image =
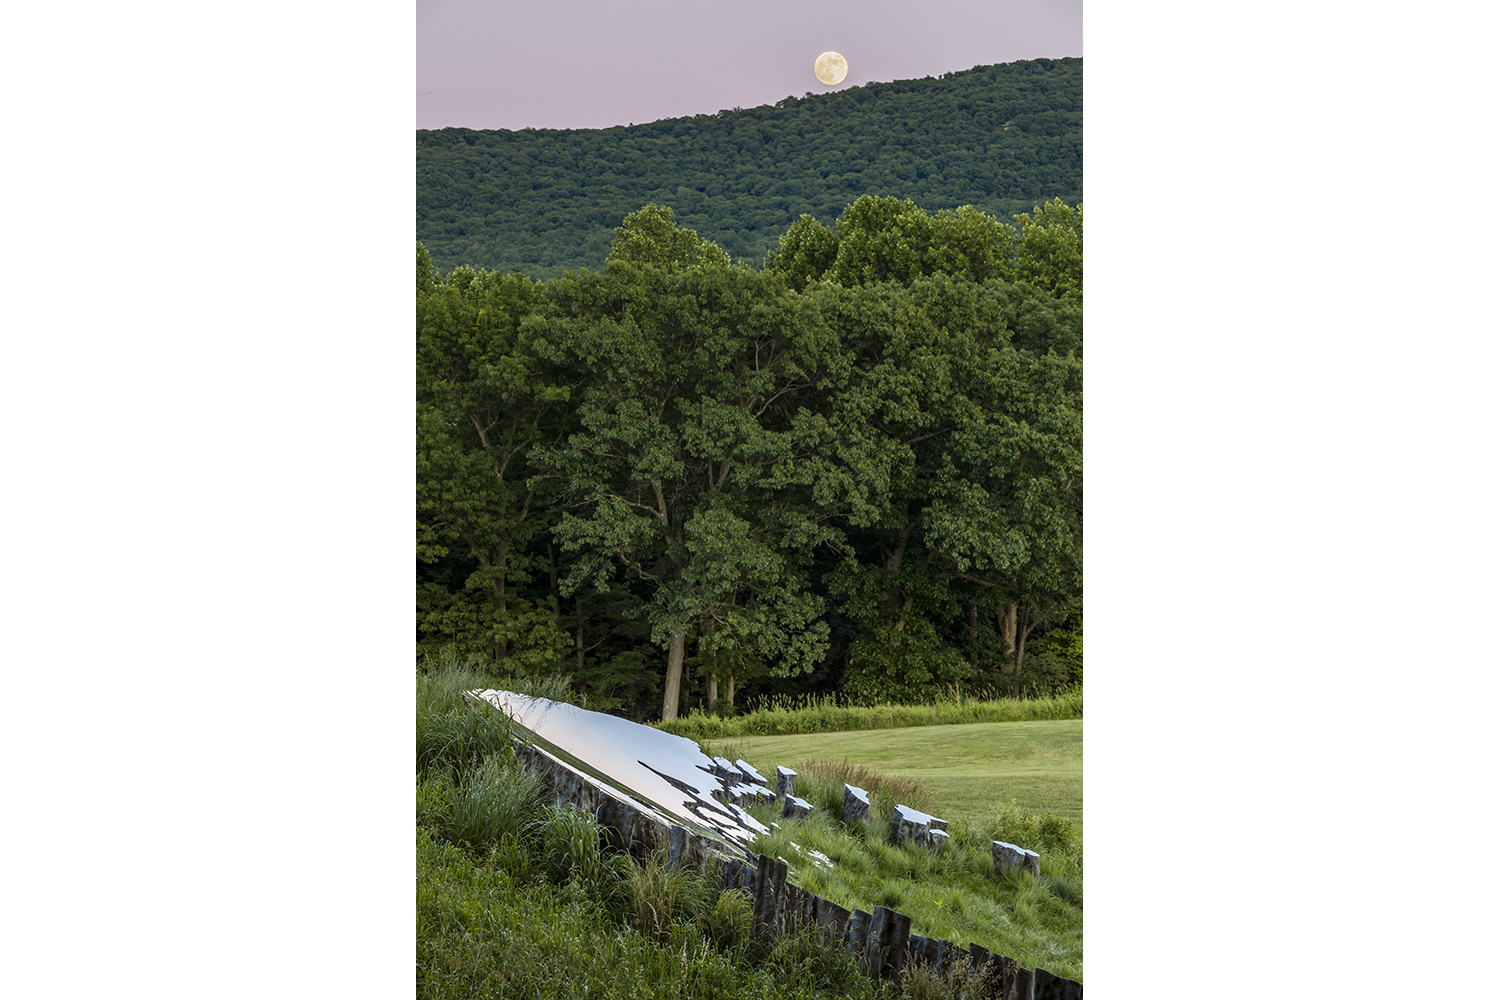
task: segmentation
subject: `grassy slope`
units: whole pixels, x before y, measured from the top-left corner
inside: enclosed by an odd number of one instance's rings
[[[941,806],[937,816],[981,825],[997,803],[1010,801],[1030,812],[1048,812],[1070,821],[1082,832],[1082,720],[1073,720],[952,725],[791,736],[743,737],[715,746],[714,753],[729,750],[753,764],[763,774],[774,775],[776,765],[795,767],[798,762],[814,757],[848,758],[885,774],[912,778],[929,790]]]
[[[686,873],[666,873],[663,856],[644,863],[601,853],[592,820],[573,811],[535,810],[535,781],[517,770],[505,726],[496,714],[457,710],[456,691],[473,685],[468,678],[418,685],[418,996],[427,997],[571,996],[580,983],[599,996],[763,997],[886,996],[901,991],[862,980],[848,955],[800,934],[763,943],[748,936],[749,902],[742,894],[677,890],[697,883]],[[848,908],[888,905],[912,917],[912,931],[963,943],[970,941],[1082,981],[1082,852],[1077,836],[1055,820],[1023,816],[981,795],[990,808],[980,822],[945,806],[955,839],[940,855],[886,844],[890,802],[901,798],[935,811],[923,788],[864,771],[806,769],[804,793],[821,808],[808,822],[786,825],[759,850],[800,859],[798,844],[824,852],[837,863],[832,870],[802,870],[800,884]],[[1042,852],[1042,878],[993,876],[987,843],[992,832]],[[869,787],[879,815],[852,837],[835,821],[841,780]],[[992,724],[838,734],[843,739],[875,738],[887,747],[886,763],[901,765],[904,757],[888,740],[941,732],[981,733],[980,741],[993,743]],[[1034,730],[1010,741],[1045,757],[1045,743]],[[987,767],[973,753],[948,753],[949,765]],[[938,995],[914,982],[906,996]]]

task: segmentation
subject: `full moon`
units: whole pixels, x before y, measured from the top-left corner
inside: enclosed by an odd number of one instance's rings
[[[843,81],[848,71],[848,64],[846,58],[836,51],[828,51],[817,57],[814,68],[815,74],[822,83],[829,85],[835,85]]]

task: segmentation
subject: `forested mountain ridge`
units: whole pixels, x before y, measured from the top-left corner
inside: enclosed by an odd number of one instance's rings
[[[417,235],[440,272],[462,265],[545,278],[573,269],[602,267],[619,220],[648,202],[672,207],[675,221],[757,267],[803,212],[829,225],[860,194],[891,195],[911,199],[930,212],[967,205],[1003,219],[1059,196],[1073,203],[1082,197],[1082,59],[1069,57],[983,66],[934,78],[878,83],[756,107],[599,130],[417,130]]]

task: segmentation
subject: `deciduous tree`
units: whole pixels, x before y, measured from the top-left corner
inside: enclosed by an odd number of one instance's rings
[[[837,384],[842,353],[813,308],[775,277],[715,262],[678,265],[683,259],[714,260],[708,253],[657,253],[648,248],[609,263],[602,274],[576,274],[548,283],[544,308],[526,327],[555,360],[592,376],[573,401],[579,427],[562,442],[533,454],[567,487],[568,503],[555,535],[578,559],[563,586],[566,592],[590,582],[606,587],[620,570],[648,585],[652,596],[645,609],[653,640],[667,652],[662,717],[677,717],[688,637],[703,632],[699,650],[709,656],[735,647],[771,659],[782,674],[810,670],[827,645],[821,602],[808,591],[805,561],[814,546],[840,542],[814,498],[831,441],[826,417],[807,406],[816,389]],[[671,233],[662,242],[677,248],[687,243]]]

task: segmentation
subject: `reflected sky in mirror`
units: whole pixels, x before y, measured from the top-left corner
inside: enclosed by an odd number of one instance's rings
[[[713,798],[725,785],[714,774],[714,761],[693,741],[623,719],[564,703],[505,691],[486,690],[469,693],[506,714],[536,745],[596,780],[623,791],[669,822],[712,835],[743,848],[767,828],[738,806]]]

